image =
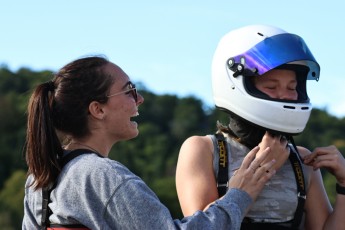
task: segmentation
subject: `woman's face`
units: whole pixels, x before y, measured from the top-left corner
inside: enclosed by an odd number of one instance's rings
[[[266,94],[270,97],[275,99],[290,100],[298,100],[298,94],[296,89],[297,85],[296,76],[295,72],[291,70],[278,69],[274,69],[268,72],[267,72],[261,76],[255,78],[254,83],[257,89]]]
[[[138,93],[137,96],[137,100],[135,100],[133,92],[131,90],[131,83],[129,78],[125,72],[116,65],[109,63],[105,70],[115,78],[113,85],[110,88],[108,101],[104,106],[105,115],[104,120],[106,124],[105,128],[107,133],[111,136],[113,140],[117,141],[122,140],[127,140],[133,138],[137,136],[139,132],[137,127],[137,123],[132,119],[138,115],[138,106],[144,102],[144,98]]]

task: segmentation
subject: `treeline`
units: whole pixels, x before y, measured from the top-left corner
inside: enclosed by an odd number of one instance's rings
[[[206,108],[202,101],[194,97],[187,97],[181,98],[175,95],[157,95],[147,90],[143,84],[137,82],[138,87],[146,102],[138,108],[140,114],[137,118],[140,133],[139,137],[129,141],[116,144],[112,150],[109,157],[121,162],[138,175],[156,192],[160,199],[170,210],[173,217],[178,218],[182,217],[175,189],[175,170],[180,146],[187,137],[193,135],[202,135],[215,132],[217,119],[226,124],[228,120],[227,114],[212,108]],[[52,76],[52,71],[35,71],[25,68],[13,72],[6,67],[0,67],[0,74],[0,213],[0,223],[1,229],[20,229],[23,215],[23,207],[24,185],[27,169],[23,155],[26,127],[26,109],[28,100],[33,88],[40,83],[50,80]],[[314,109],[305,132],[295,138],[297,144],[312,149],[318,146],[336,145],[345,154],[345,118],[340,119],[327,113],[327,111],[320,109]],[[324,172],[324,181],[332,203],[334,200],[334,178]]]

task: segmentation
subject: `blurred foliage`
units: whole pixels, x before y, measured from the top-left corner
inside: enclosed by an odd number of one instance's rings
[[[169,209],[174,218],[181,218],[182,214],[180,209],[175,187],[175,169],[180,146],[185,139],[192,135],[203,135],[216,132],[216,120],[220,121],[225,125],[228,121],[228,115],[214,108],[207,108],[199,99],[192,97],[179,98],[175,95],[156,95],[146,89],[142,83],[137,83],[140,93],[145,97],[145,103],[141,105],[139,109],[140,115],[136,119],[139,124],[140,137],[129,141],[117,143],[112,150],[109,157],[122,163],[139,176],[152,188],[161,200]],[[25,68],[13,72],[3,66],[0,70],[0,177],[0,221],[1,229],[20,229],[23,212],[23,203],[26,166],[23,154],[26,126],[26,107],[32,89],[38,84],[51,79],[52,73],[48,71],[35,72]],[[311,150],[318,146],[335,145],[345,154],[345,118],[340,119],[329,114],[325,110],[313,109],[310,120],[303,134],[296,136],[295,141],[297,145],[305,146]],[[326,189],[332,203],[335,199],[335,178],[330,174],[322,171]]]
[[[22,170],[15,170],[12,174],[5,182],[3,187],[0,193],[0,223],[1,229],[21,229],[21,224],[23,217],[24,212],[23,208],[24,186],[26,178],[26,172]]]

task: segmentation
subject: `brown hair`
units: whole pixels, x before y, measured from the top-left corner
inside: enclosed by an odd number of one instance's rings
[[[28,167],[28,174],[34,175],[34,182],[33,184],[36,189],[45,187],[55,181],[61,170],[59,163],[63,153],[62,145],[57,135],[57,131],[76,137],[83,137],[89,134],[89,130],[87,122],[88,110],[89,104],[93,101],[98,101],[102,103],[106,103],[108,98],[106,96],[113,82],[113,77],[103,71],[103,67],[110,62],[105,57],[95,56],[78,59],[66,65],[54,76],[53,80],[37,86],[30,98],[28,108],[26,147],[26,160]]]

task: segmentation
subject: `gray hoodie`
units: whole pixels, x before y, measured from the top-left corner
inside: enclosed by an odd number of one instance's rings
[[[152,230],[159,229],[240,229],[242,219],[252,200],[246,192],[236,189],[230,189],[223,198],[217,201],[204,212],[198,211],[192,216],[179,220],[174,220],[169,211],[159,200],[152,190],[137,176],[120,163],[108,158],[102,158],[94,154],[83,154],[70,161],[63,169],[59,176],[56,188],[51,193],[51,202],[49,206],[53,213],[49,218],[51,223],[62,224],[82,224],[91,229],[131,229],[148,229]],[[34,191],[33,187],[29,187],[33,180],[33,176],[29,176],[25,185],[24,214],[22,229],[38,229],[41,222],[42,196],[41,190]]]

